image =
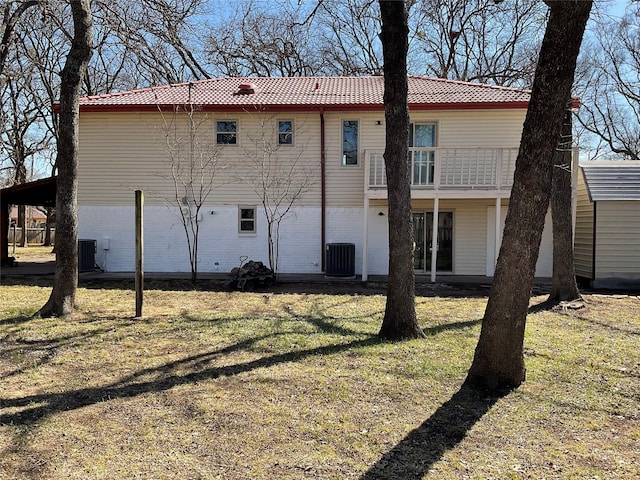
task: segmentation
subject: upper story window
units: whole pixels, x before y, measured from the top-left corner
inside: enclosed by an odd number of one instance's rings
[[[293,145],[293,120],[278,120],[278,145]]]
[[[433,123],[411,123],[410,126],[409,147],[436,147],[436,125]]]
[[[358,120],[343,120],[342,125],[342,165],[345,166],[358,165],[358,136],[359,124]]]
[[[223,121],[216,121],[216,143],[222,145],[233,145],[237,144],[237,132],[238,122],[234,120],[227,120]]]

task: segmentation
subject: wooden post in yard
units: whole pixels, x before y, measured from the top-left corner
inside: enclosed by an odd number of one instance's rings
[[[143,258],[144,249],[143,226],[143,212],[144,196],[142,190],[136,190],[135,193],[135,279],[136,301],[136,317],[142,317],[144,281]]]

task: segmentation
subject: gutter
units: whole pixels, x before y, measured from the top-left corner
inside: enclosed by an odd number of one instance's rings
[[[198,104],[199,111],[206,112],[250,113],[259,111],[280,112],[307,112],[316,110],[342,112],[346,111],[385,112],[383,103],[339,104],[322,105],[311,103],[309,104],[271,104],[267,105],[257,104]],[[409,103],[410,111],[434,111],[443,110],[447,111],[488,110],[497,110],[524,109],[528,108],[528,101],[512,101],[508,102],[473,102]],[[80,102],[79,109],[80,113],[90,112],[111,113],[122,112],[135,113],[164,111],[171,112],[181,108],[188,108],[188,104],[180,103],[170,104],[126,103],[92,104],[88,99]],[[53,103],[53,111],[59,111],[59,103]]]

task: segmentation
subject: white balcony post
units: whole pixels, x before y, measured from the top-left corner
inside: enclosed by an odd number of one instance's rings
[[[431,283],[435,283],[436,279],[437,262],[438,240],[438,225],[439,203],[439,198],[435,196],[434,201],[433,215],[432,222],[432,231],[431,254],[431,266],[430,279]]]
[[[500,147],[497,152],[496,161],[496,189],[501,191],[503,184],[503,159],[504,149]]]
[[[496,199],[495,210],[495,232],[494,255],[494,276],[495,274],[495,267],[496,267],[500,249],[501,245],[501,215],[501,197],[498,196]]]
[[[371,154],[369,151],[365,150],[364,155],[365,168],[364,169],[364,184],[365,196],[371,185],[370,184],[370,180],[371,158]]]
[[[434,163],[434,189],[438,190],[440,188],[441,180],[441,157],[439,148],[435,148]]]
[[[368,280],[368,224],[369,202],[369,198],[365,195],[364,204],[363,233],[363,240],[362,263],[362,281],[364,282]]]

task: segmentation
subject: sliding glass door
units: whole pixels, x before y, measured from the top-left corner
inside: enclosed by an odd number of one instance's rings
[[[433,212],[413,212],[414,236],[414,267],[416,271],[431,272],[432,227],[433,223]],[[438,233],[437,272],[453,272],[453,212],[439,212],[438,217]]]

